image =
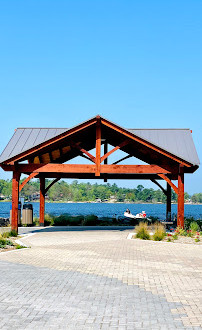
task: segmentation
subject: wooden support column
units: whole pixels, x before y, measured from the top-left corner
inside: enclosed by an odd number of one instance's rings
[[[104,154],[107,154],[108,150],[108,145],[105,141],[104,146]],[[108,159],[107,157],[104,161],[104,164],[107,165],[108,163]],[[107,178],[104,178],[104,182],[107,182]]]
[[[101,158],[100,160],[101,152],[101,124],[99,116],[97,119],[96,128],[96,163],[95,176],[100,176]]]
[[[12,187],[12,216],[11,225],[11,229],[16,231],[18,234],[18,210],[19,192],[19,187],[20,173],[16,171],[13,172]]]
[[[184,170],[183,165],[181,165],[179,166],[178,181],[178,205],[177,222],[177,226],[184,228]]]
[[[169,183],[167,183],[167,188],[166,197],[167,195],[166,204],[166,220],[169,221],[171,220],[171,187]]]
[[[39,218],[40,222],[40,226],[44,226],[44,219],[45,203],[45,177],[40,177],[40,216]]]

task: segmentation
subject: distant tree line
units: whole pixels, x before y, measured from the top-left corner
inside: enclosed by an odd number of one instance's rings
[[[87,201],[94,201],[98,200],[103,201],[126,202],[136,202],[161,203],[165,203],[166,197],[163,192],[159,189],[155,190],[152,188],[144,188],[144,186],[140,185],[133,189],[129,188],[121,188],[114,184],[112,185],[108,183],[106,184],[101,184],[79,183],[76,179],[70,184],[63,180],[61,180],[53,185],[48,191],[46,197],[51,201],[72,201],[76,202]],[[39,191],[40,185],[39,180],[32,180],[24,186],[20,194],[20,196],[25,198],[25,200],[35,200],[39,199]],[[5,198],[9,200],[11,199],[12,184],[12,180],[0,180],[0,198],[3,199]],[[185,201],[189,201],[193,203],[202,203],[202,193],[197,193],[192,195],[192,196],[185,192]],[[172,201],[175,202],[177,201],[177,197],[176,193],[172,189]],[[46,186],[50,184],[51,180],[46,180]],[[24,180],[22,178],[21,182]]]

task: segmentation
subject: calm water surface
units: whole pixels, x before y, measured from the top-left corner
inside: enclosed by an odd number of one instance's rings
[[[107,216],[111,217],[116,214],[118,216],[122,217],[126,209],[129,208],[132,214],[136,214],[142,211],[146,211],[148,216],[156,216],[161,219],[165,219],[166,208],[166,204],[132,204],[102,203],[45,203],[45,212],[50,213],[56,215],[67,213],[71,215],[85,215],[94,214],[98,216],[98,217]],[[185,205],[185,216],[192,216],[197,219],[202,218],[202,205]],[[11,202],[0,202],[0,217],[9,217]],[[33,202],[34,215],[37,216],[39,215],[39,202]],[[175,203],[172,207],[172,214],[177,214],[177,206]]]

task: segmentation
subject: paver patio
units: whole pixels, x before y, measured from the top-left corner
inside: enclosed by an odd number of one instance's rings
[[[166,329],[202,329],[202,301],[201,297],[202,279],[202,246],[184,244],[135,240],[126,240],[129,231],[110,230],[104,231],[64,231],[57,228],[57,231],[46,229],[24,239],[24,243],[28,244],[32,248],[0,253],[1,284],[0,289],[0,329],[7,329]]]

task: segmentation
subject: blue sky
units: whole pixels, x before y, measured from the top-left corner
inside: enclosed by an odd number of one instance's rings
[[[193,130],[193,136],[199,157],[202,160],[202,8],[201,0],[165,1],[128,1],[94,1],[74,0],[7,1],[0,1],[0,114],[1,128],[0,151],[2,151],[16,127],[70,127],[91,117],[98,113],[124,127],[145,128],[189,128]],[[193,175],[185,175],[185,190],[190,193],[201,192],[202,171],[200,167]],[[123,186],[136,186],[139,182],[125,182],[116,183]],[[10,178],[11,176],[0,170],[0,178]],[[147,181],[142,181],[144,186],[156,187]]]

